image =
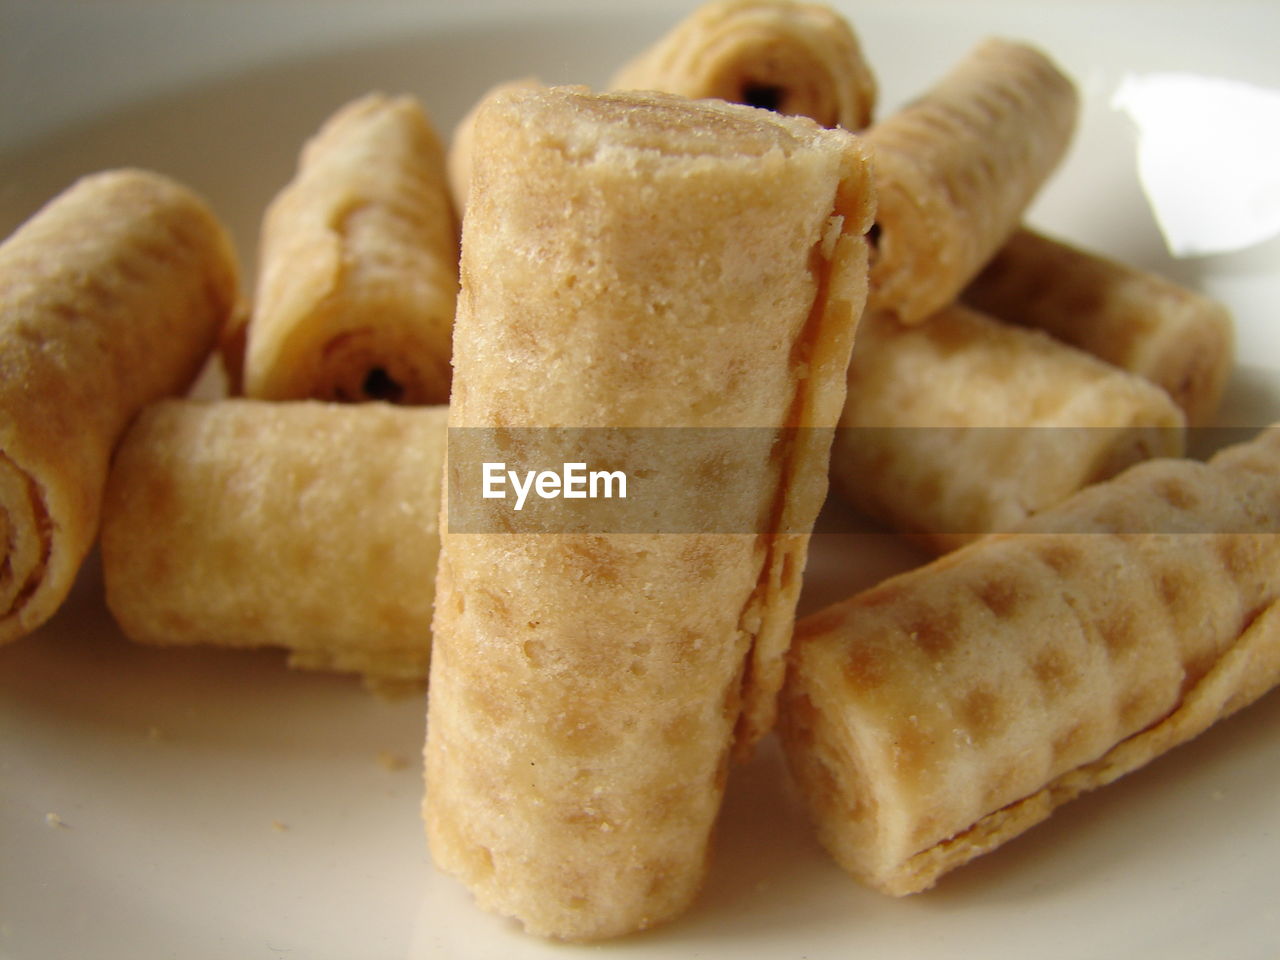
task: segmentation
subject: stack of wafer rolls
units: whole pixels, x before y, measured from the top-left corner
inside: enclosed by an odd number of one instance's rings
[[[344,402],[379,400],[408,404],[444,404],[449,398],[451,329],[457,290],[458,227],[446,181],[444,150],[421,106],[411,98],[371,94],[342,107],[304,147],[296,175],[267,209],[260,242],[258,287],[253,311],[244,334],[243,391],[249,397],[274,400],[310,398]],[[234,339],[229,338],[230,368],[239,366]]]
[[[228,235],[201,198],[169,179],[146,171],[120,170],[85,177],[49,203],[0,247],[0,541],[4,550],[0,574],[0,642],[15,639],[45,621],[64,599],[96,535],[109,456],[130,419],[149,401],[185,391],[203,366],[239,295],[236,259]]]
[[[849,23],[830,7],[788,0],[728,0],[702,5],[655,44],[617,72],[610,82],[614,89],[658,90],[695,99],[716,98],[812,118],[823,126],[859,130],[871,123],[877,87]]]
[[[1133,770],[1255,699],[1280,679],[1280,428],[1271,428],[1251,443],[1227,449],[1207,464],[1188,460],[1151,460],[1030,520],[1020,533],[988,538],[813,615],[799,623],[780,722],[786,750],[824,844],[845,868],[874,887],[897,896],[927,889],[943,874],[1044,820],[1060,804]]]
[[[823,498],[829,432],[843,403],[845,366],[865,293],[866,232],[871,216],[868,170],[852,135],[724,103],[639,94],[594,96],[578,88],[511,91],[486,103],[475,119],[472,188],[465,220],[450,429],[643,428],[650,436],[684,426],[780,432],[774,456],[754,459],[749,472],[718,481],[759,491],[760,529],[735,533],[443,533],[428,711],[425,820],[436,865],[462,879],[487,909],[515,917],[532,933],[572,940],[599,939],[653,926],[685,909],[701,882],[734,734],[749,742],[771,723],[811,525]],[[718,475],[718,464],[694,451],[678,464],[693,491]],[[449,473],[451,504],[463,478]]]
[[[875,162],[879,206],[874,237],[868,312],[891,312],[901,323],[919,323],[956,299],[966,285],[1018,227],[1025,209],[1064,155],[1075,127],[1078,99],[1074,86],[1046,56],[1030,46],[994,38],[982,42],[920,98],[869,128],[865,135]]]
[[[1053,336],[1145,378],[1165,389],[1183,410],[1190,426],[1209,424],[1219,406],[1234,358],[1234,335],[1230,314],[1220,303],[1152,273],[1121,264],[1028,229],[1019,229],[962,294],[965,302],[1001,320],[1045,330]]]
[[[881,315],[864,319],[848,373],[848,396],[831,455],[832,487],[864,512],[910,534],[937,552],[952,549],[989,532],[1009,529],[1087,485],[1112,476],[1141,459],[1185,453],[1184,415],[1165,392],[1143,379],[1064,344],[1039,331],[1007,325],[961,305],[951,305],[920,325],[905,326]]]
[[[164,646],[203,644],[232,647],[278,647],[287,650],[291,666],[361,673],[373,687],[426,678],[439,535],[437,529],[447,410],[443,407],[405,408],[380,403],[270,402],[239,399],[210,402],[171,400],[147,408],[124,437],[112,466],[103,510],[101,550],[107,604],[124,633],[133,641]]]

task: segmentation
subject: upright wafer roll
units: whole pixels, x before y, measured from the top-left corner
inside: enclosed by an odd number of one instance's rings
[[[693,98],[715,98],[813,118],[823,126],[859,131],[871,122],[877,87],[851,26],[841,15],[826,6],[782,0],[728,0],[704,4],[651,47],[617,72],[610,83],[614,89],[656,90]]]
[[[107,605],[128,638],[147,644],[285,648],[292,666],[359,672],[373,684],[426,678],[439,535],[440,480],[444,454],[446,407],[404,409],[380,403],[341,405],[313,401],[279,402],[232,400],[209,403],[175,400],[148,407],[125,435],[111,469],[103,512],[101,548]]]
[[[1003,246],[963,293],[964,301],[1004,321],[1042,329],[1056,337],[1137,374],[1164,388],[1184,411],[1190,426],[1203,426],[1212,420],[1222,396],[1233,361],[1233,327],[1230,315],[1222,304],[1155,274],[1122,264],[1023,228]]]
[[[1138,461],[1152,457],[1182,455],[1185,441],[1182,413],[1163,391],[1135,375],[1121,370],[1039,332],[1006,325],[970,309],[954,304],[919,325],[907,327],[881,315],[864,319],[849,370],[848,395],[831,455],[832,486],[861,510],[915,536],[939,551],[953,548],[989,532],[1009,529],[1089,484],[1107,478]]]
[[[848,353],[865,292],[865,229],[870,221],[868,174],[853,136],[741,106],[652,95],[590,95],[577,88],[513,91],[488,102],[475,121],[472,190],[465,223],[450,432],[594,428],[624,454],[634,430],[658,443],[693,426],[732,440],[768,433],[767,453],[726,474],[718,457],[737,446],[669,446],[674,463],[649,461],[680,476],[672,497],[719,498],[746,490],[760,526],[726,534],[445,532],[438,584],[426,753],[426,825],[435,862],[470,885],[482,906],[518,918],[530,932],[577,941],[619,935],[669,919],[689,904],[702,878],[735,728],[749,742],[771,721],[811,524],[823,497],[829,432],[800,428],[833,427],[842,402]],[[448,500],[465,495],[451,447]]]
[[[85,177],[51,202],[0,246],[0,547],[0,642],[14,639],[44,622],[62,602],[96,533],[110,454],[126,424],[143,405],[162,396],[185,391],[203,365],[238,295],[236,258],[226,233],[202,200],[174,181],[148,171],[120,170]]]
[[[1280,679],[1280,429],[1272,428],[1260,439],[1219,455],[1211,463],[1165,460],[1143,464],[1030,521],[1021,533],[989,538],[813,615],[799,623],[783,708],[784,745],[823,842],[844,867],[871,885],[897,896],[926,889],[943,873],[997,846],[1048,816],[1060,804],[1129,772],[1255,699]]]
[[[879,200],[872,263],[868,311],[888,311],[906,323],[918,323],[953,300],[1017,227],[1031,199],[1064,155],[1075,125],[1078,100],[1073,84],[1049,59],[1031,46],[990,38],[979,44],[926,94],[869,128],[865,136],[873,151]]]
[[[263,222],[257,295],[245,339],[243,387],[247,396],[265,399],[381,400],[409,404],[443,404],[449,398],[451,329],[457,290],[457,224],[446,182],[443,147],[419,104],[411,98],[371,94],[342,107],[304,147],[295,179],[272,201]]]
[[[473,128],[476,115],[486,101],[507,91],[525,88],[532,89],[541,86],[537,78],[529,76],[502,82],[488,89],[472,106],[454,128],[447,148],[446,161],[447,178],[456,210],[460,213],[465,211],[470,185],[471,172]]]

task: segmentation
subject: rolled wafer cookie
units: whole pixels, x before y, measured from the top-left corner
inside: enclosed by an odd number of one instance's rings
[[[609,84],[615,90],[651,90],[697,99],[712,98],[770,109],[786,115],[808,116],[823,125],[857,131],[870,124],[877,94],[876,83],[849,22],[829,7],[783,0],[733,0],[705,4],[615,74]],[[491,88],[453,131],[448,157],[450,183],[457,208],[464,210],[469,178],[471,128],[478,105],[505,89],[538,86],[535,78],[523,78]]]
[[[963,301],[1004,321],[1037,328],[1149,380],[1166,390],[1183,410],[1191,427],[1208,425],[1218,408],[1234,358],[1234,334],[1231,316],[1222,304],[1158,275],[1116,262],[1025,228],[1018,230],[963,292]]]
[[[812,118],[823,126],[859,131],[871,122],[877,87],[851,26],[837,11],[823,5],[779,0],[726,0],[702,5],[658,41],[615,74],[610,84],[613,89],[656,90],[693,98],[715,98]]]
[[[1280,443],[1280,429],[1272,427],[1253,442],[1226,450],[1211,461],[1161,460],[1143,464],[1034,518],[1018,533],[990,537],[810,616],[799,623],[780,723],[787,755],[824,845],[853,876],[896,896],[924,890],[947,872],[1041,822],[1060,804],[1137,768],[1260,696],[1280,679]]]
[[[536,77],[529,76],[497,84],[487,90],[473,105],[454,128],[447,148],[446,165],[448,181],[455,208],[460,213],[465,211],[471,175],[473,127],[476,115],[486,101],[509,90],[538,88],[543,86]]]
[[[750,459],[741,473],[725,476],[716,457],[733,449],[677,451],[675,466],[693,495],[722,497],[728,485],[753,492],[760,528],[733,533],[444,532],[435,619],[426,751],[426,826],[435,863],[467,883],[483,907],[517,918],[531,933],[571,940],[600,939],[650,927],[684,910],[701,884],[734,734],[748,743],[770,725],[811,525],[823,498],[829,433],[841,408],[848,354],[865,291],[865,231],[871,216],[868,172],[853,136],[736,105],[643,94],[591,95],[579,88],[510,91],[485,103],[474,124],[474,179],[465,222],[450,431],[600,427],[622,447],[631,428],[661,437],[668,428],[751,428],[778,437],[774,455]],[[451,447],[447,500],[452,505],[463,488]]]
[[[868,312],[888,311],[905,323],[918,323],[954,300],[1018,226],[1029,203],[1065,153],[1074,128],[1079,100],[1072,82],[1042,53],[1027,45],[994,38],[983,41],[923,96],[870,127],[865,135],[875,163],[879,207],[874,234]]]
[[[991,532],[1010,529],[1087,485],[1112,476],[1142,459],[1183,454],[1186,440],[1182,413],[1165,392],[1143,379],[1060,342],[1042,332],[1004,324],[967,307],[952,304],[918,326],[905,326],[883,315],[864,318],[850,365],[846,403],[831,454],[832,487],[862,510],[942,552]]]
[[[214,402],[169,400],[146,409],[127,432],[112,465],[103,511],[101,551],[107,605],[125,634],[136,642],[165,646],[204,644],[231,647],[278,647],[287,650],[292,666],[361,673],[372,686],[425,679],[429,655],[430,623],[439,540],[437,529],[447,410],[443,407],[403,408],[380,403],[338,404],[315,401],[275,402],[236,399]]]
[[[446,185],[444,150],[421,106],[412,98],[370,94],[342,107],[304,147],[295,177],[269,205],[262,227],[257,295],[244,339],[243,388],[247,396],[263,399],[381,400],[407,404],[444,404],[449,398],[451,329],[457,290],[457,222]]]
[[[202,199],[167,177],[141,170],[117,170],[84,177],[49,203],[0,246],[0,546],[0,643],[32,631],[52,615],[65,597],[97,533],[102,494],[111,453],[128,422],[146,402],[187,390],[207,359],[239,293],[236,257],[226,232]]]

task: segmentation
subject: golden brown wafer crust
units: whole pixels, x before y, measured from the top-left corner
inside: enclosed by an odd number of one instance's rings
[[[305,146],[295,178],[270,204],[263,223],[257,297],[246,333],[243,379],[245,395],[263,399],[383,400],[408,404],[443,404],[449,399],[451,330],[457,290],[457,222],[446,185],[443,148],[424,111],[413,98],[370,94],[342,107]]]
[[[1183,414],[1160,388],[1039,332],[1005,325],[966,307],[953,304],[919,325],[905,326],[884,315],[865,317],[850,366],[848,394],[832,453],[832,486],[854,505],[941,552],[997,530],[1008,530],[1087,485],[1112,476],[1139,460],[1184,453]]]
[[[0,247],[0,490],[3,496],[4,565],[0,578],[0,642],[27,633],[49,617],[63,600],[96,534],[103,488],[112,449],[131,417],[148,401],[186,390],[205,362],[237,298],[237,265],[229,238],[203,200],[170,179],[146,171],[119,170],[86,177],[55,198]]]
[[[965,302],[1004,321],[1041,329],[1064,341],[1145,378],[1165,389],[1185,412],[1189,426],[1202,426],[1211,422],[1219,406],[1234,359],[1234,334],[1231,316],[1222,304],[1155,274],[1122,264],[1024,228],[1016,232],[964,291]]]
[[[855,132],[870,124],[876,101],[876,84],[850,24],[835,11],[825,6],[779,0],[730,0],[702,5],[655,44],[616,73],[610,84],[614,89],[655,90],[693,98],[716,98],[812,118],[825,127],[839,126]]]
[[[943,873],[1021,832],[1073,797],[1128,772],[1256,698],[1280,679],[1280,640],[1275,603],[1280,594],[1273,572],[1280,559],[1280,447],[1273,427],[1266,436],[1205,463],[1165,460],[1143,464],[1035,518],[1016,533],[989,538],[811,616],[799,624],[783,709],[784,742],[824,842],[846,869],[879,889],[898,895],[926,889]]]
[[[113,462],[103,510],[101,549],[107,604],[127,637],[148,644],[284,648],[294,666],[362,673],[372,684],[425,679],[429,655],[430,621],[439,544],[438,521],[447,411],[444,407],[406,409],[379,403],[343,405],[314,401],[267,402],[240,399],[215,402],[169,401],[147,408],[128,431]]]
[[[822,501],[826,452],[797,444],[739,481],[758,484],[767,525],[760,534],[445,533],[440,569],[428,721],[426,823],[434,859],[469,885],[483,906],[518,918],[530,932],[577,941],[615,936],[662,922],[685,908],[700,884],[736,725],[746,739],[768,724],[790,629],[806,538],[771,531],[807,528]],[[865,292],[864,230],[870,219],[866,168],[852,136],[735,105],[658,96],[589,94],[579,88],[512,91],[488,102],[476,120],[472,191],[465,220],[451,427],[830,427],[838,415],[852,334]]]
[[[868,312],[888,311],[905,323],[918,323],[952,301],[1015,230],[1034,195],[1064,155],[1075,126],[1078,100],[1074,85],[1044,54],[1029,46],[994,38],[983,41],[923,96],[872,126],[865,135],[874,159],[879,200],[876,247],[872,259]]]
[[[455,209],[461,213],[465,211],[470,186],[472,153],[472,140],[475,117],[486,101],[509,90],[520,89],[534,89],[543,85],[534,77],[524,77],[500,83],[487,90],[475,103],[454,128],[447,147],[446,162],[447,177]]]

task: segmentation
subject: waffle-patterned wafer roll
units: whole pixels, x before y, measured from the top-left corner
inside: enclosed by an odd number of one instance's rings
[[[1064,155],[1074,129],[1078,103],[1074,85],[1042,53],[1031,47],[999,39],[984,40],[928,92],[893,115],[876,123],[865,133],[874,157],[879,205],[867,312],[887,310],[906,323],[918,323],[952,301],[1015,230],[1036,192]]]
[[[1182,455],[1185,441],[1182,413],[1160,388],[1037,331],[1006,325],[966,307],[952,305],[918,326],[904,326],[883,315],[864,318],[850,365],[847,400],[832,451],[832,486],[857,507],[942,552],[990,532],[1008,529],[1093,482],[1105,479],[1144,458]]]
[[[426,756],[426,825],[435,862],[464,881],[484,907],[516,917],[533,933],[578,941],[618,935],[657,924],[685,908],[700,885],[735,730],[749,741],[770,723],[811,524],[823,497],[829,432],[841,408],[848,354],[865,293],[865,230],[871,219],[868,170],[852,135],[734,105],[642,94],[591,95],[577,88],[513,91],[486,103],[475,123],[472,191],[465,223],[450,428],[633,428],[660,435],[669,428],[827,428],[797,432],[732,476],[693,450],[687,480],[710,498],[749,488],[764,526],[750,533],[444,533],[435,617]],[[452,472],[447,481],[450,502],[462,487]]]
[[[142,406],[165,395],[185,392],[205,362],[238,296],[237,261],[227,234],[203,200],[170,179],[147,171],[119,170],[84,177],[42,209],[0,246],[0,538],[4,550],[0,573],[0,643],[21,636],[48,619],[64,599],[96,535],[109,457],[123,429]]]
[[[341,108],[304,147],[296,176],[272,202],[263,221],[257,297],[246,334],[242,388],[247,396],[264,399],[380,400],[408,404],[443,404],[449,398],[451,329],[457,290],[457,224],[446,183],[443,147],[419,104],[411,98],[370,94]]]
[[[1234,334],[1231,316],[1222,304],[1155,274],[1122,264],[1023,228],[1001,249],[963,293],[964,301],[1004,321],[1042,329],[1056,337],[1137,374],[1164,388],[1184,411],[1190,426],[1204,426],[1215,416],[1234,360]]]
[[[1263,437],[1203,463],[1187,460],[1152,460],[1031,520],[1021,533],[991,537],[818,613],[799,623],[781,719],[786,750],[823,842],[845,868],[869,884],[895,896],[925,890],[943,874],[1044,820],[1060,804],[1133,770],[1255,699],[1280,680],[1280,475],[1280,429],[1271,428]]]
[[[103,511],[101,549],[107,604],[127,637],[145,644],[285,648],[293,666],[361,673],[371,685],[426,679],[439,536],[438,523],[447,408],[402,408],[380,403],[270,402],[241,399],[215,402],[169,401],[145,409],[124,437],[112,466]]]
[[[696,99],[713,98],[770,109],[788,115],[809,116],[824,126],[858,131],[870,124],[876,100],[876,84],[850,24],[830,7],[787,0],[726,0],[702,5],[650,48],[616,73],[611,82],[612,88],[662,91]]]

